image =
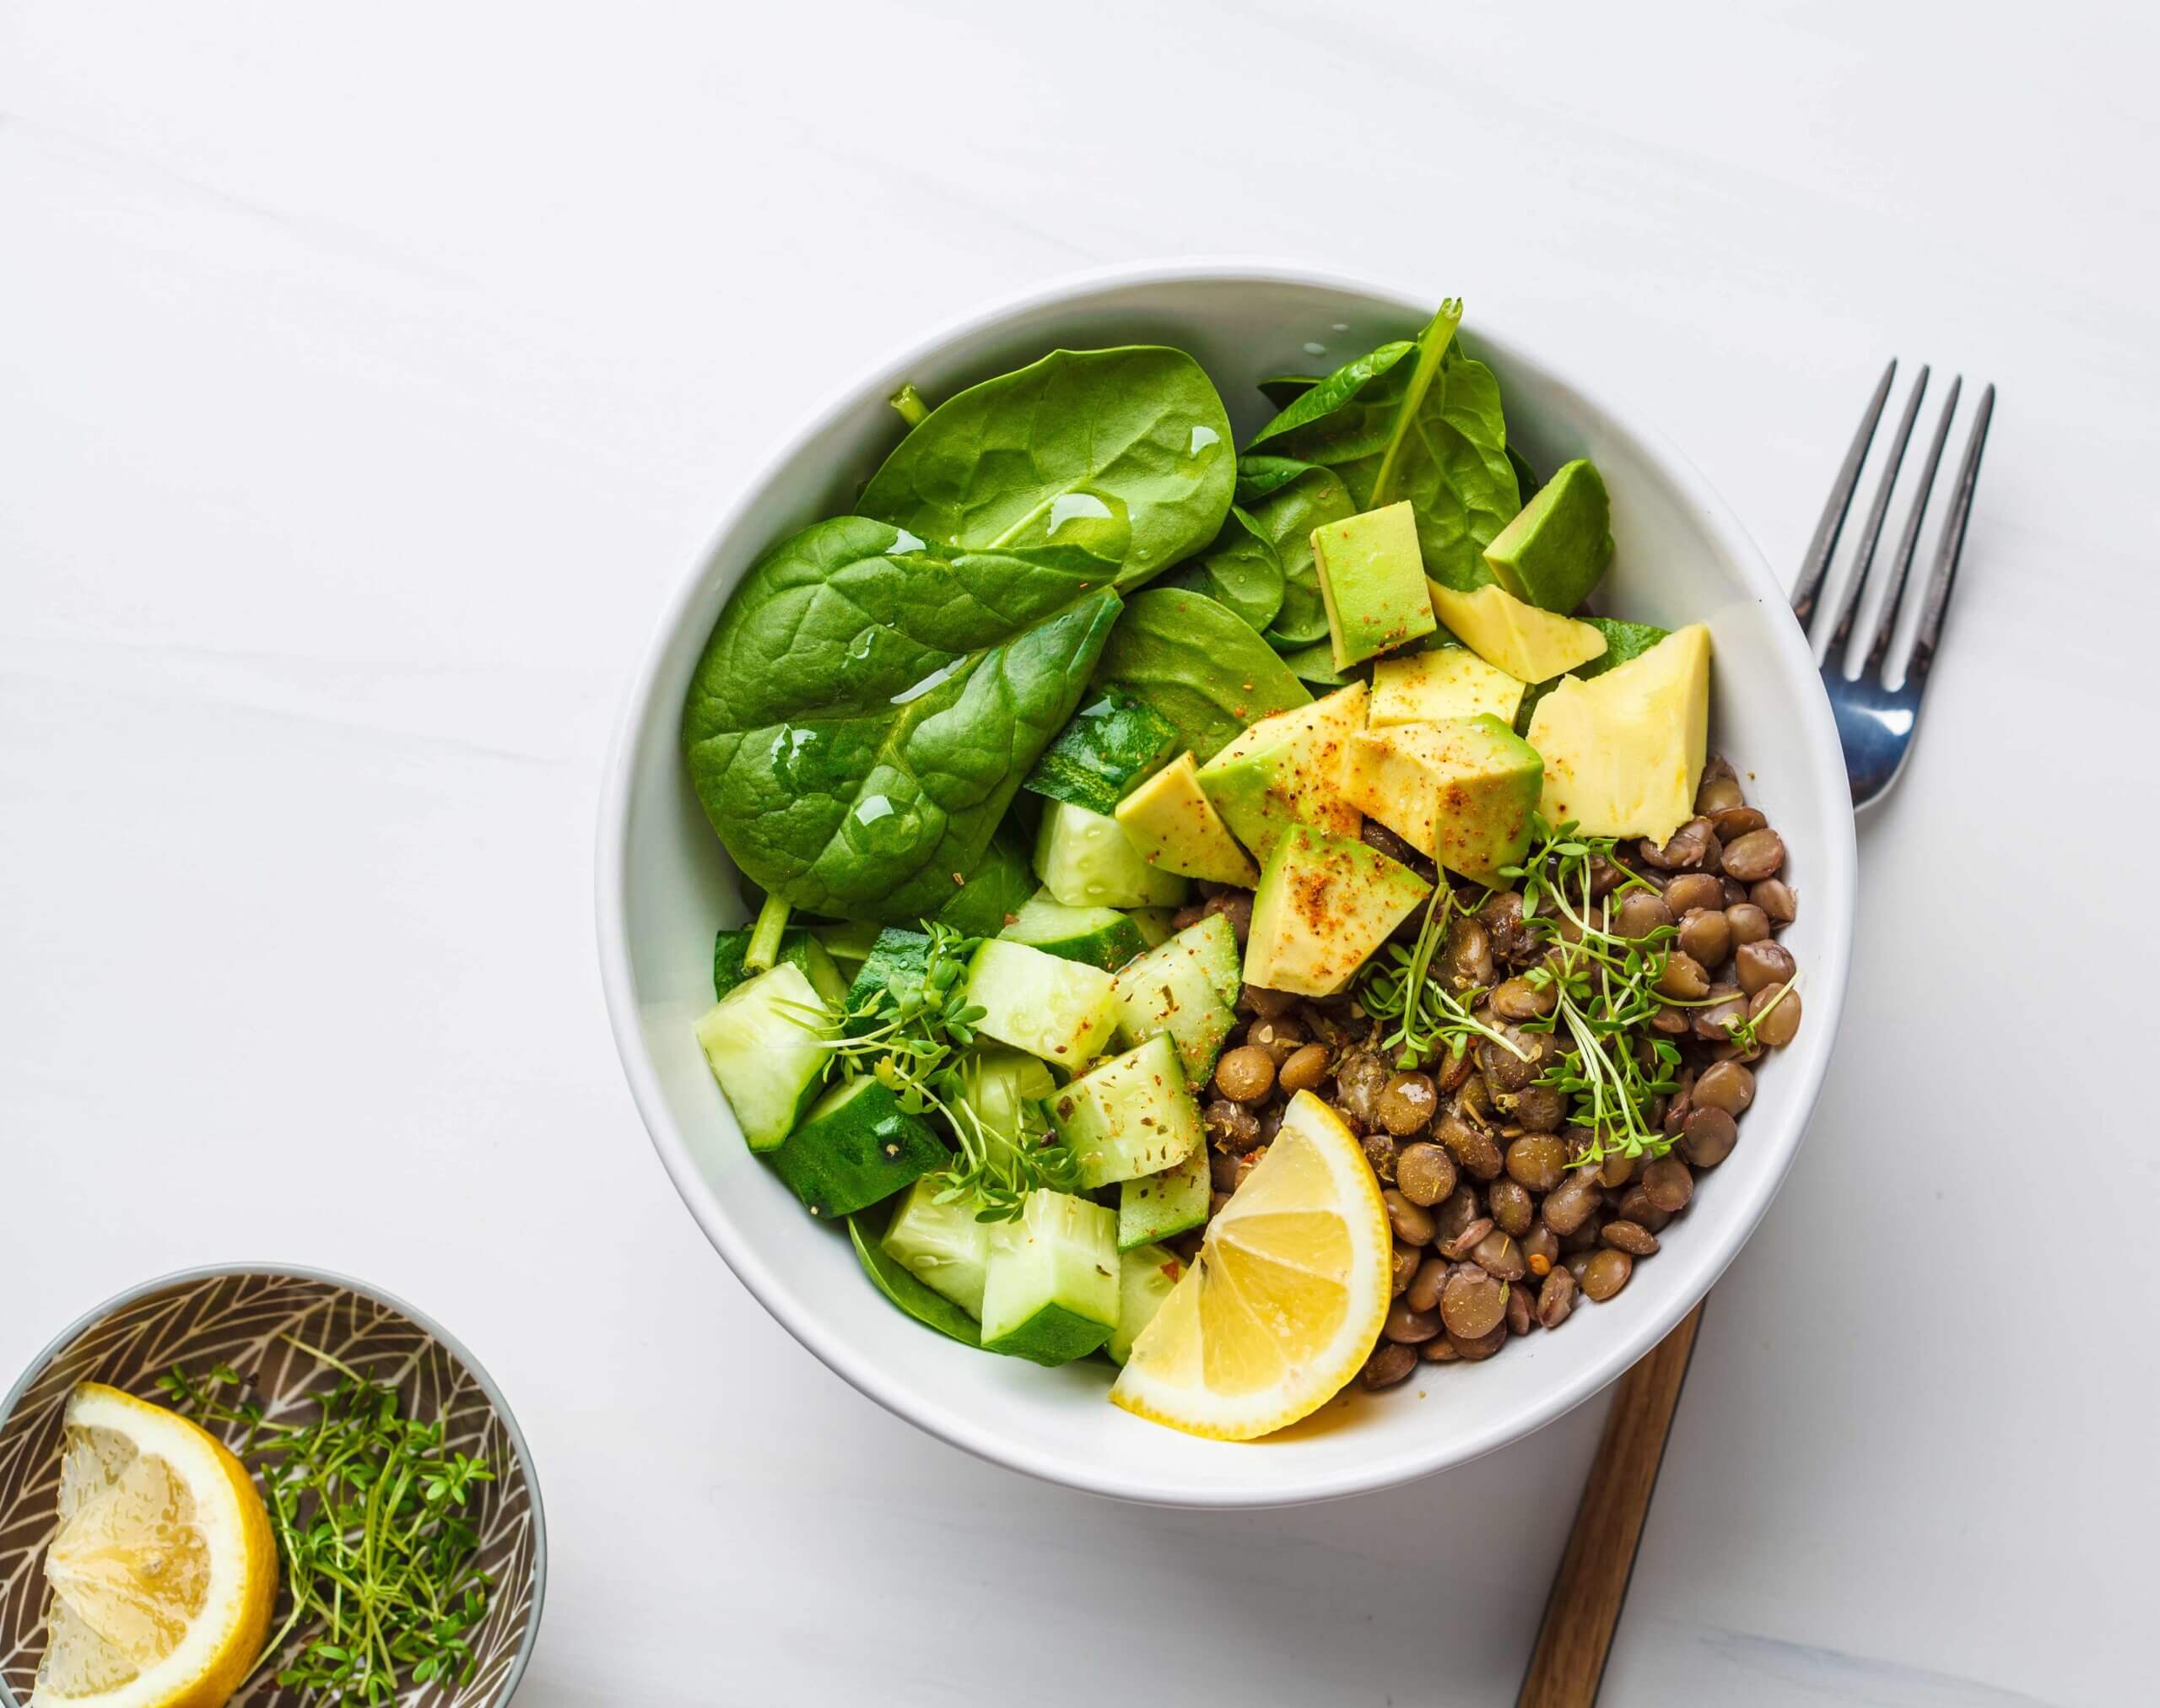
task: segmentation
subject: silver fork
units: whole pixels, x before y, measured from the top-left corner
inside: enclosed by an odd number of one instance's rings
[[[1844,664],[1890,501],[1928,383],[1929,368],[1922,365],[1898,424],[1858,544],[1855,571],[1830,620],[1834,624],[1827,648],[1817,646],[1822,678],[1839,732],[1855,810],[1869,806],[1888,791],[1906,762],[1958,565],[1995,399],[1994,385],[1985,386],[1972,422],[1931,573],[1920,596],[1922,603],[1910,659],[1897,687],[1889,687],[1886,668],[1909,570],[1963,383],[1953,379],[1920,475],[1920,484],[1893,554],[1893,581],[1857,678],[1847,679]],[[1893,358],[1879,381],[1827,502],[1794,592],[1792,608],[1804,631],[1808,630],[1868,451],[1894,381],[1898,364]]]

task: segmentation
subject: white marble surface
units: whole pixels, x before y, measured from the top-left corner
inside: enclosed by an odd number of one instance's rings
[[[1893,350],[2002,387],[1966,570],[1915,771],[1861,841],[1866,894],[1847,1035],[1807,1150],[1710,1311],[1603,1700],[1607,1705],[2117,1703],[2146,1698],[2156,1378],[2152,1122],[2129,1079],[2146,1055],[2157,595],[2154,19],[2144,8],[1881,4],[994,6],[0,3],[0,1376],[84,1305],[136,1278],[196,1261],[276,1256],[359,1273],[424,1305],[464,1335],[513,1397],[537,1455],[555,1551],[546,1625],[521,1708],[834,1700],[1090,1703],[1130,1687],[1171,1700],[1500,1703],[1509,1699],[1600,1419],[1595,1406],[1482,1464],[1382,1499],[1229,1518],[1130,1510],[1026,1483],[924,1439],[844,1388],[766,1319],[704,1244],[653,1160],[618,1076],[596,989],[588,888],[596,782],[619,690],[660,602],[770,435],[872,356],[961,306],[1065,269],[1152,253],[1264,250],[1468,297],[1667,425],[1790,573],[1866,386]]]

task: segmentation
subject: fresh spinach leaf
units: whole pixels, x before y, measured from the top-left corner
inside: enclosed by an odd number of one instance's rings
[[[1137,586],[1199,549],[1216,535],[1229,505],[1235,476],[1230,424],[1212,383],[1190,354],[1164,347],[1139,346],[1089,351],[1056,351],[1028,366],[969,388],[939,406],[910,431],[867,484],[856,510],[953,550],[979,551],[1052,544],[1077,546],[1114,565],[1120,590]]]
[[[1323,376],[1310,375],[1280,375],[1263,378],[1257,382],[1257,387],[1270,403],[1280,411],[1320,382]]]
[[[1080,709],[1034,765],[1023,781],[1023,789],[1046,798],[1070,803],[1107,816],[1132,786],[1152,772],[1176,749],[1177,731],[1165,718],[1130,695],[1110,689]]]
[[[1600,617],[1585,617],[1580,619],[1598,629],[1606,637],[1606,651],[1597,657],[1579,667],[1571,673],[1584,678],[1592,678],[1642,656],[1670,635],[1670,631],[1656,625]]]
[[[1390,343],[1344,366],[1288,407],[1254,439],[1247,451],[1319,464],[1338,473],[1360,511],[1403,499],[1412,503],[1428,574],[1445,585],[1466,591],[1492,581],[1482,549],[1520,506],[1515,471],[1506,455],[1506,435],[1498,386],[1488,368],[1468,357],[1453,340],[1460,305],[1450,303],[1414,343]]]
[[[1250,507],[1311,470],[1315,466],[1296,458],[1261,455],[1241,455],[1238,460],[1235,503]]]
[[[1203,554],[1172,570],[1161,585],[1182,587],[1208,595],[1233,611],[1256,631],[1265,631],[1280,610],[1284,597],[1284,570],[1274,541],[1250,512],[1234,504],[1218,538]]]
[[[1394,372],[1415,354],[1418,345],[1410,340],[1396,340],[1352,359],[1297,396],[1256,435],[1245,448],[1248,453],[1332,420],[1331,435],[1337,437],[1352,430],[1378,435],[1383,445],[1392,426],[1393,409],[1382,396],[1360,397],[1372,382]],[[1275,454],[1301,455],[1301,451],[1278,442]]]
[[[1263,640],[1228,608],[1207,596],[1180,589],[1156,588],[1138,592],[1127,600],[1098,667],[1098,681],[1134,695],[1168,720],[1197,759],[1204,763],[1245,727],[1266,715],[1310,701],[1311,696]]]
[[[947,553],[882,522],[847,516],[818,523],[781,542],[750,568],[717,623],[687,695],[682,732],[691,780],[705,812],[737,864],[753,881],[807,911],[903,922],[936,914],[981,859],[1024,771],[1079,703],[1121,606],[1100,559],[1067,547]]]
[[[1536,474],[1526,458],[1521,456],[1514,445],[1509,444],[1505,448],[1509,462],[1515,474],[1520,504],[1526,506],[1533,496],[1544,483]]]
[[[1329,626],[1310,536],[1315,528],[1353,515],[1356,506],[1340,478],[1331,469],[1299,464],[1299,473],[1255,505],[1250,514],[1275,549],[1283,576],[1283,595],[1277,613],[1266,632],[1266,639],[1279,649],[1311,645],[1328,637]]]
[[[964,1344],[980,1348],[980,1326],[962,1307],[932,1289],[883,1251],[879,1237],[867,1228],[863,1213],[847,1218],[849,1240],[863,1270],[880,1293],[910,1317]]]
[[[1326,639],[1282,653],[1282,662],[1301,682],[1333,690],[1358,679],[1358,675],[1335,668],[1332,640]]]

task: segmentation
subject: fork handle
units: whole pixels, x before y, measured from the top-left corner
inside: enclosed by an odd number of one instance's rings
[[[1590,1708],[1598,1693],[1704,1306],[1701,1304],[1621,1379],[1543,1616],[1516,1708]]]

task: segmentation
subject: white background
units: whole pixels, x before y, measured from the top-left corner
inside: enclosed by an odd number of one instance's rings
[[[1807,1146],[1768,1221],[1712,1300],[1603,1702],[2113,1703],[2145,1698],[2156,1494],[2151,981],[2159,229],[2150,8],[1816,3],[1062,5],[115,4],[0,0],[0,1382],[96,1299],[183,1263],[275,1256],[357,1273],[416,1300],[466,1338],[512,1397],[537,1457],[554,1554],[545,1627],[520,1706],[838,1701],[1498,1703],[1510,1700],[1601,1418],[1592,1405],[1504,1454],[1395,1494],[1274,1515],[1137,1511],[1030,1484],[922,1438],[840,1385],[767,1320],[703,1242],[646,1147],[607,1040],[591,939],[596,786],[619,694],[661,603],[774,437],[872,358],[964,306],[1066,269],[1153,254],[1265,251],[1467,300],[1674,434],[1790,576],[1866,390],[1891,353],[2002,388],[1963,576],[1914,770],[1861,838],[1864,902],[1846,1035]]]

